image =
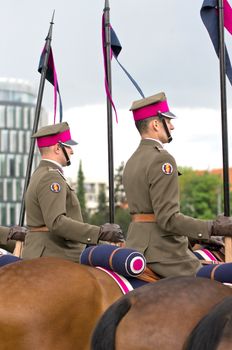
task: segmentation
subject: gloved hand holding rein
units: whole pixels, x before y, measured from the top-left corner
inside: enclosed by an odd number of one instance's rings
[[[216,220],[212,221],[212,224],[210,230],[210,235],[213,236],[223,236],[232,237],[232,217],[227,217],[221,214],[217,216]]]
[[[123,242],[124,240],[124,236],[122,231],[119,225],[115,224],[106,223],[100,226],[99,236],[99,240],[117,243],[118,242]]]
[[[27,234],[28,230],[27,228],[16,225],[10,228],[7,240],[15,240],[19,241],[24,242],[26,234]]]

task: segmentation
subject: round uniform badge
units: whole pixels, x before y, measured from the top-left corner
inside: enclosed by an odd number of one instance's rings
[[[169,163],[164,163],[162,166],[162,170],[165,174],[170,175],[168,174],[172,174],[173,170],[173,166]]]
[[[52,183],[50,187],[51,191],[56,193],[60,192],[61,188],[60,184],[55,182],[56,183]]]

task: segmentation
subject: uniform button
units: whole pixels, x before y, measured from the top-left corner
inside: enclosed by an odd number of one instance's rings
[[[200,238],[202,238],[202,233],[199,233],[198,236]]]
[[[91,238],[89,238],[88,237],[87,242],[90,242],[91,240]]]

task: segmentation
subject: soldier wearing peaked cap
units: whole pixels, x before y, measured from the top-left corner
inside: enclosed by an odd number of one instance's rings
[[[132,218],[128,231],[126,246],[136,249],[145,255],[149,267],[156,273],[164,277],[183,275],[195,275],[201,267],[201,263],[188,248],[188,238],[209,240],[211,235],[226,236],[232,236],[232,218],[219,215],[215,221],[204,221],[180,214],[178,179],[178,172],[175,160],[164,148],[164,144],[172,141],[171,133],[174,128],[173,121],[176,117],[170,111],[165,94],[161,92],[150,97],[134,102],[131,108],[137,128],[141,136],[141,141],[138,147],[126,164],[123,175],[123,182]]]
[[[42,128],[36,133],[32,137],[36,138],[42,159],[38,167],[32,175],[25,197],[26,216],[29,229],[23,250],[22,257],[28,259],[44,256],[54,256],[78,262],[80,254],[87,244],[97,244],[99,240],[115,242],[121,242],[123,238],[122,232],[119,226],[115,224],[105,224],[99,227],[83,222],[80,205],[74,191],[67,182],[63,174],[62,167],[70,165],[70,158],[73,153],[72,146],[78,144],[72,140],[69,126],[67,122],[57,124],[47,126]]]

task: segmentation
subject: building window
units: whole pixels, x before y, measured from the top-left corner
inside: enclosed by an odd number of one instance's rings
[[[31,131],[27,131],[26,134],[26,145],[28,151],[30,149],[31,139]]]
[[[15,125],[17,129],[22,129],[23,127],[23,108],[18,106],[17,105],[15,112],[15,117],[16,121]]]
[[[25,181],[17,179],[16,182],[16,201],[21,201],[22,197],[24,182]]]
[[[95,193],[95,183],[86,183],[85,186],[85,191],[89,193]]]
[[[1,143],[0,150],[2,152],[8,152],[9,148],[9,142],[8,137],[9,133],[8,130],[1,130],[0,135],[0,139]]]
[[[5,127],[6,123],[5,122],[5,106],[0,106],[0,127]]]
[[[13,201],[13,184],[11,180],[7,180],[6,183],[7,181],[7,198],[9,201]]]
[[[24,171],[23,160],[23,156],[20,156],[19,171],[19,176],[22,177],[24,176]]]
[[[18,133],[18,152],[20,153],[24,153],[24,148],[23,150],[24,144],[24,131],[20,130]]]
[[[15,126],[15,110],[14,106],[7,106],[7,111],[6,124],[7,128],[14,128]]]
[[[6,204],[4,203],[0,203],[0,221],[2,226],[7,226],[6,213]]]
[[[17,149],[17,144],[18,144],[17,140],[18,138],[17,131],[15,130],[11,130],[10,133],[10,142],[9,146],[11,154],[12,153],[16,153]]]
[[[32,130],[34,125],[35,115],[35,109],[33,106],[30,110],[30,129]],[[43,118],[43,110],[42,110],[40,116],[41,121]]]
[[[4,154],[0,154],[0,176],[4,177],[5,175],[6,177],[7,169],[6,160],[6,156]]]
[[[0,179],[0,202],[3,201],[3,190],[4,188],[3,183],[3,179]]]
[[[7,176],[11,176],[11,177],[15,176],[15,156],[13,155],[8,155],[7,158]]]
[[[11,204],[9,210],[10,208],[10,220],[9,224],[10,226],[15,224],[16,222],[15,204]]]
[[[23,127],[24,129],[28,129],[30,124],[29,121],[29,112],[28,108],[24,108],[23,111],[23,120],[24,118]]]

